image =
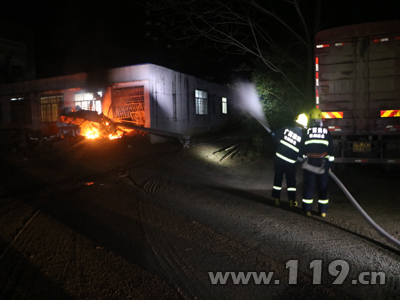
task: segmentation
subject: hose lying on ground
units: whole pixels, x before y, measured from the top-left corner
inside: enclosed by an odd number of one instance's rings
[[[374,228],[381,235],[394,244],[398,247],[400,248],[400,241],[399,241],[389,234],[377,224],[375,222],[362,208],[356,201],[350,193],[342,183],[331,170],[329,170],[329,174],[330,176],[344,193],[353,205],[363,216]]]

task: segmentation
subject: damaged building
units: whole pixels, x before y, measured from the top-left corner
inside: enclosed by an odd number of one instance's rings
[[[82,73],[57,77],[4,84],[0,85],[0,123],[4,126],[23,126],[33,131],[39,131],[44,136],[56,135],[60,133],[56,123],[63,111],[70,111],[83,110],[92,111],[104,116],[117,123],[131,124],[136,127],[175,134],[192,134],[204,132],[220,128],[228,121],[233,114],[233,108],[232,104],[234,95],[228,87],[191,76],[160,66],[152,64],[142,64],[89,73]],[[152,136],[153,141],[157,141],[157,136]]]

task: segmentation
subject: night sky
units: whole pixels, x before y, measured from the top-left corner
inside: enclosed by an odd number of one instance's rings
[[[44,77],[62,74],[69,74],[82,71],[87,71],[94,68],[105,68],[135,63],[145,59],[144,55],[145,51],[143,47],[144,39],[144,8],[133,1],[126,1],[123,6],[111,1],[30,1],[23,5],[16,0],[7,4],[7,13],[0,9],[1,14],[14,22],[22,23],[33,31],[35,38],[36,68],[38,77]]]
[[[165,48],[145,39],[146,26],[145,28],[146,16],[143,1],[139,0],[131,1],[31,1],[24,3],[17,1],[9,1],[1,6],[0,13],[1,23],[7,19],[27,27],[34,34],[36,58],[36,73],[38,78],[69,74],[84,71],[150,62],[191,73],[197,75],[195,70],[199,71],[200,66],[208,69],[210,74],[218,68],[228,68],[240,63],[233,59],[215,65],[212,59],[201,59],[201,53],[190,53],[186,56],[179,52]],[[338,0],[323,0],[321,24],[321,30],[337,26],[368,22],[396,19],[400,17],[395,5],[396,1]],[[314,5],[315,0],[302,0],[310,2],[310,9]]]

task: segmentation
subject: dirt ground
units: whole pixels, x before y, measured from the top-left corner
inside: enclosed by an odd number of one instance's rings
[[[0,299],[321,299],[400,299],[400,249],[377,233],[355,209],[337,186],[331,181],[331,201],[327,218],[322,219],[316,213],[310,217],[303,216],[300,208],[290,208],[284,193],[281,205],[276,207],[271,196],[273,169],[272,155],[261,156],[252,154],[221,160],[225,152],[218,150],[245,139],[243,133],[227,132],[193,137],[188,149],[176,141],[153,145],[144,140],[125,138],[117,140],[78,141],[62,140],[35,150],[3,151],[1,156],[0,209]],[[400,176],[398,171],[387,172],[379,166],[351,166],[336,174],[368,214],[394,238],[400,239],[399,199],[397,189]],[[271,273],[272,281],[259,284],[251,278],[247,283],[236,284],[230,276],[225,284],[212,282],[210,272],[237,272]],[[298,169],[298,200],[302,192],[302,172]]]

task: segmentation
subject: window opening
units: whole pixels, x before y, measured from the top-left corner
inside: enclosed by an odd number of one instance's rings
[[[195,91],[195,98],[196,114],[199,115],[207,115],[208,113],[208,94],[206,91],[196,90]]]
[[[47,97],[41,97],[40,102],[41,122],[53,122],[57,121],[59,115],[59,111],[61,106],[62,100],[62,96],[49,96]]]
[[[227,99],[226,97],[222,97],[222,112],[223,114],[227,114]]]
[[[95,111],[99,114],[102,113],[102,104],[100,99],[101,95],[100,97],[101,92],[97,92],[97,99],[93,93],[79,93],[75,94],[75,105],[76,109],[81,109],[86,110]]]

